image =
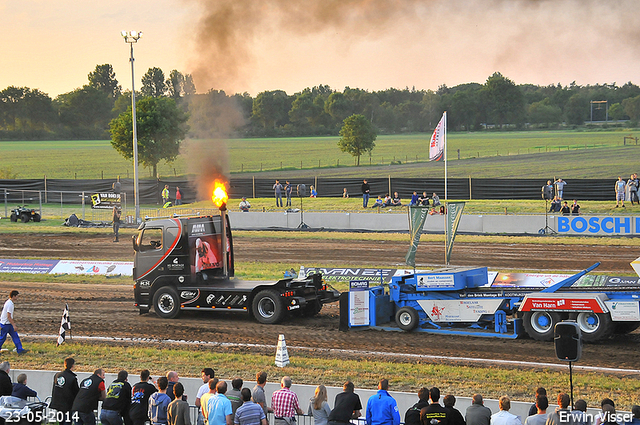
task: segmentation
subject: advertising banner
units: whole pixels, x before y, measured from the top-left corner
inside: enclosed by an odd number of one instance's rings
[[[452,248],[462,214],[465,204],[464,202],[448,202],[446,206],[447,207],[446,228],[446,263],[449,264]]]
[[[98,193],[91,194],[92,206],[93,209],[111,209],[115,206],[121,206],[121,195],[111,192],[102,192]]]
[[[556,220],[557,222],[557,232],[560,234],[585,235],[637,235],[640,231],[640,217],[633,217],[627,216],[617,217],[607,216],[603,217],[593,216],[558,216]]]
[[[41,274],[46,274],[50,272],[59,261],[60,260],[32,260],[10,259],[0,259],[0,273],[18,273]]]
[[[119,262],[97,261],[69,260],[60,260],[50,272],[52,274],[85,274],[89,275],[93,274],[98,275],[115,275],[132,276],[133,262]]]
[[[405,258],[405,263],[410,266],[415,267],[415,256],[423,228],[428,215],[429,207],[411,206],[409,209],[409,221],[411,244],[408,252]]]
[[[363,326],[367,326],[370,324],[369,313],[369,282],[361,280],[350,280],[349,297],[349,327]]]

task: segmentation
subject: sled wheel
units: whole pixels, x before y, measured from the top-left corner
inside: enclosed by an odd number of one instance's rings
[[[543,341],[552,341],[554,334],[554,328],[557,323],[561,321],[559,313],[544,311],[536,311],[534,312],[526,312],[523,319],[523,325],[525,330],[530,337],[536,340]]]
[[[160,288],[155,292],[154,299],[154,309],[157,315],[163,318],[173,318],[177,317],[180,311],[180,301],[177,292],[173,288],[165,286]]]
[[[611,337],[614,332],[614,325],[608,313],[581,312],[576,315],[576,321],[581,330],[583,342],[594,342]]]
[[[419,321],[419,317],[418,313],[415,309],[411,307],[406,306],[399,309],[396,314],[395,317],[396,324],[404,331],[410,331],[414,329],[418,326]]]
[[[261,290],[254,298],[252,304],[252,312],[257,321],[264,324],[271,324],[279,322],[284,317],[285,309],[279,293],[273,290]]]

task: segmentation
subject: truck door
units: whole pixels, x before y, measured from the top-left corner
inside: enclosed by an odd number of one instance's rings
[[[136,274],[135,278],[139,279],[143,277],[152,282],[158,275],[164,275],[169,270],[167,258],[170,254],[174,252],[180,238],[180,229],[179,224],[174,223],[168,224],[160,221],[156,223],[151,222],[145,225],[138,235],[135,242],[136,246],[135,266]]]

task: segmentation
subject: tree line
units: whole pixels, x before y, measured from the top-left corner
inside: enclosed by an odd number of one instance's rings
[[[470,83],[449,87],[442,85],[437,90],[395,89],[372,91],[348,87],[340,92],[326,85],[319,85],[291,95],[281,90],[264,91],[253,97],[246,93],[229,95],[220,90],[212,90],[198,95],[191,75],[172,70],[166,77],[162,69],[153,67],[144,74],[140,91],[136,94],[138,101],[148,98],[170,98],[188,116],[188,137],[201,138],[233,135],[241,137],[338,135],[346,118],[355,114],[364,116],[381,134],[432,131],[444,111],[448,111],[448,126],[451,131],[479,131],[490,129],[556,128],[564,125],[578,126],[589,120],[603,121],[607,113],[610,120],[630,120],[633,127],[640,121],[640,87],[630,82],[620,86],[616,84],[576,85],[549,85],[517,84],[500,73],[494,73],[483,83]],[[41,139],[110,139],[110,121],[130,109],[131,92],[122,90],[111,65],[104,63],[88,74],[88,83],[70,92],[59,95],[54,99],[38,89],[10,86],[0,92],[0,139],[10,140]],[[606,105],[590,101],[608,101]]]

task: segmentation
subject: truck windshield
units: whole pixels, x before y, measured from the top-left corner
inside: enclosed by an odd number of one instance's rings
[[[156,228],[145,228],[142,232],[138,238],[138,243],[139,251],[142,252],[158,250],[162,250],[162,229]]]

